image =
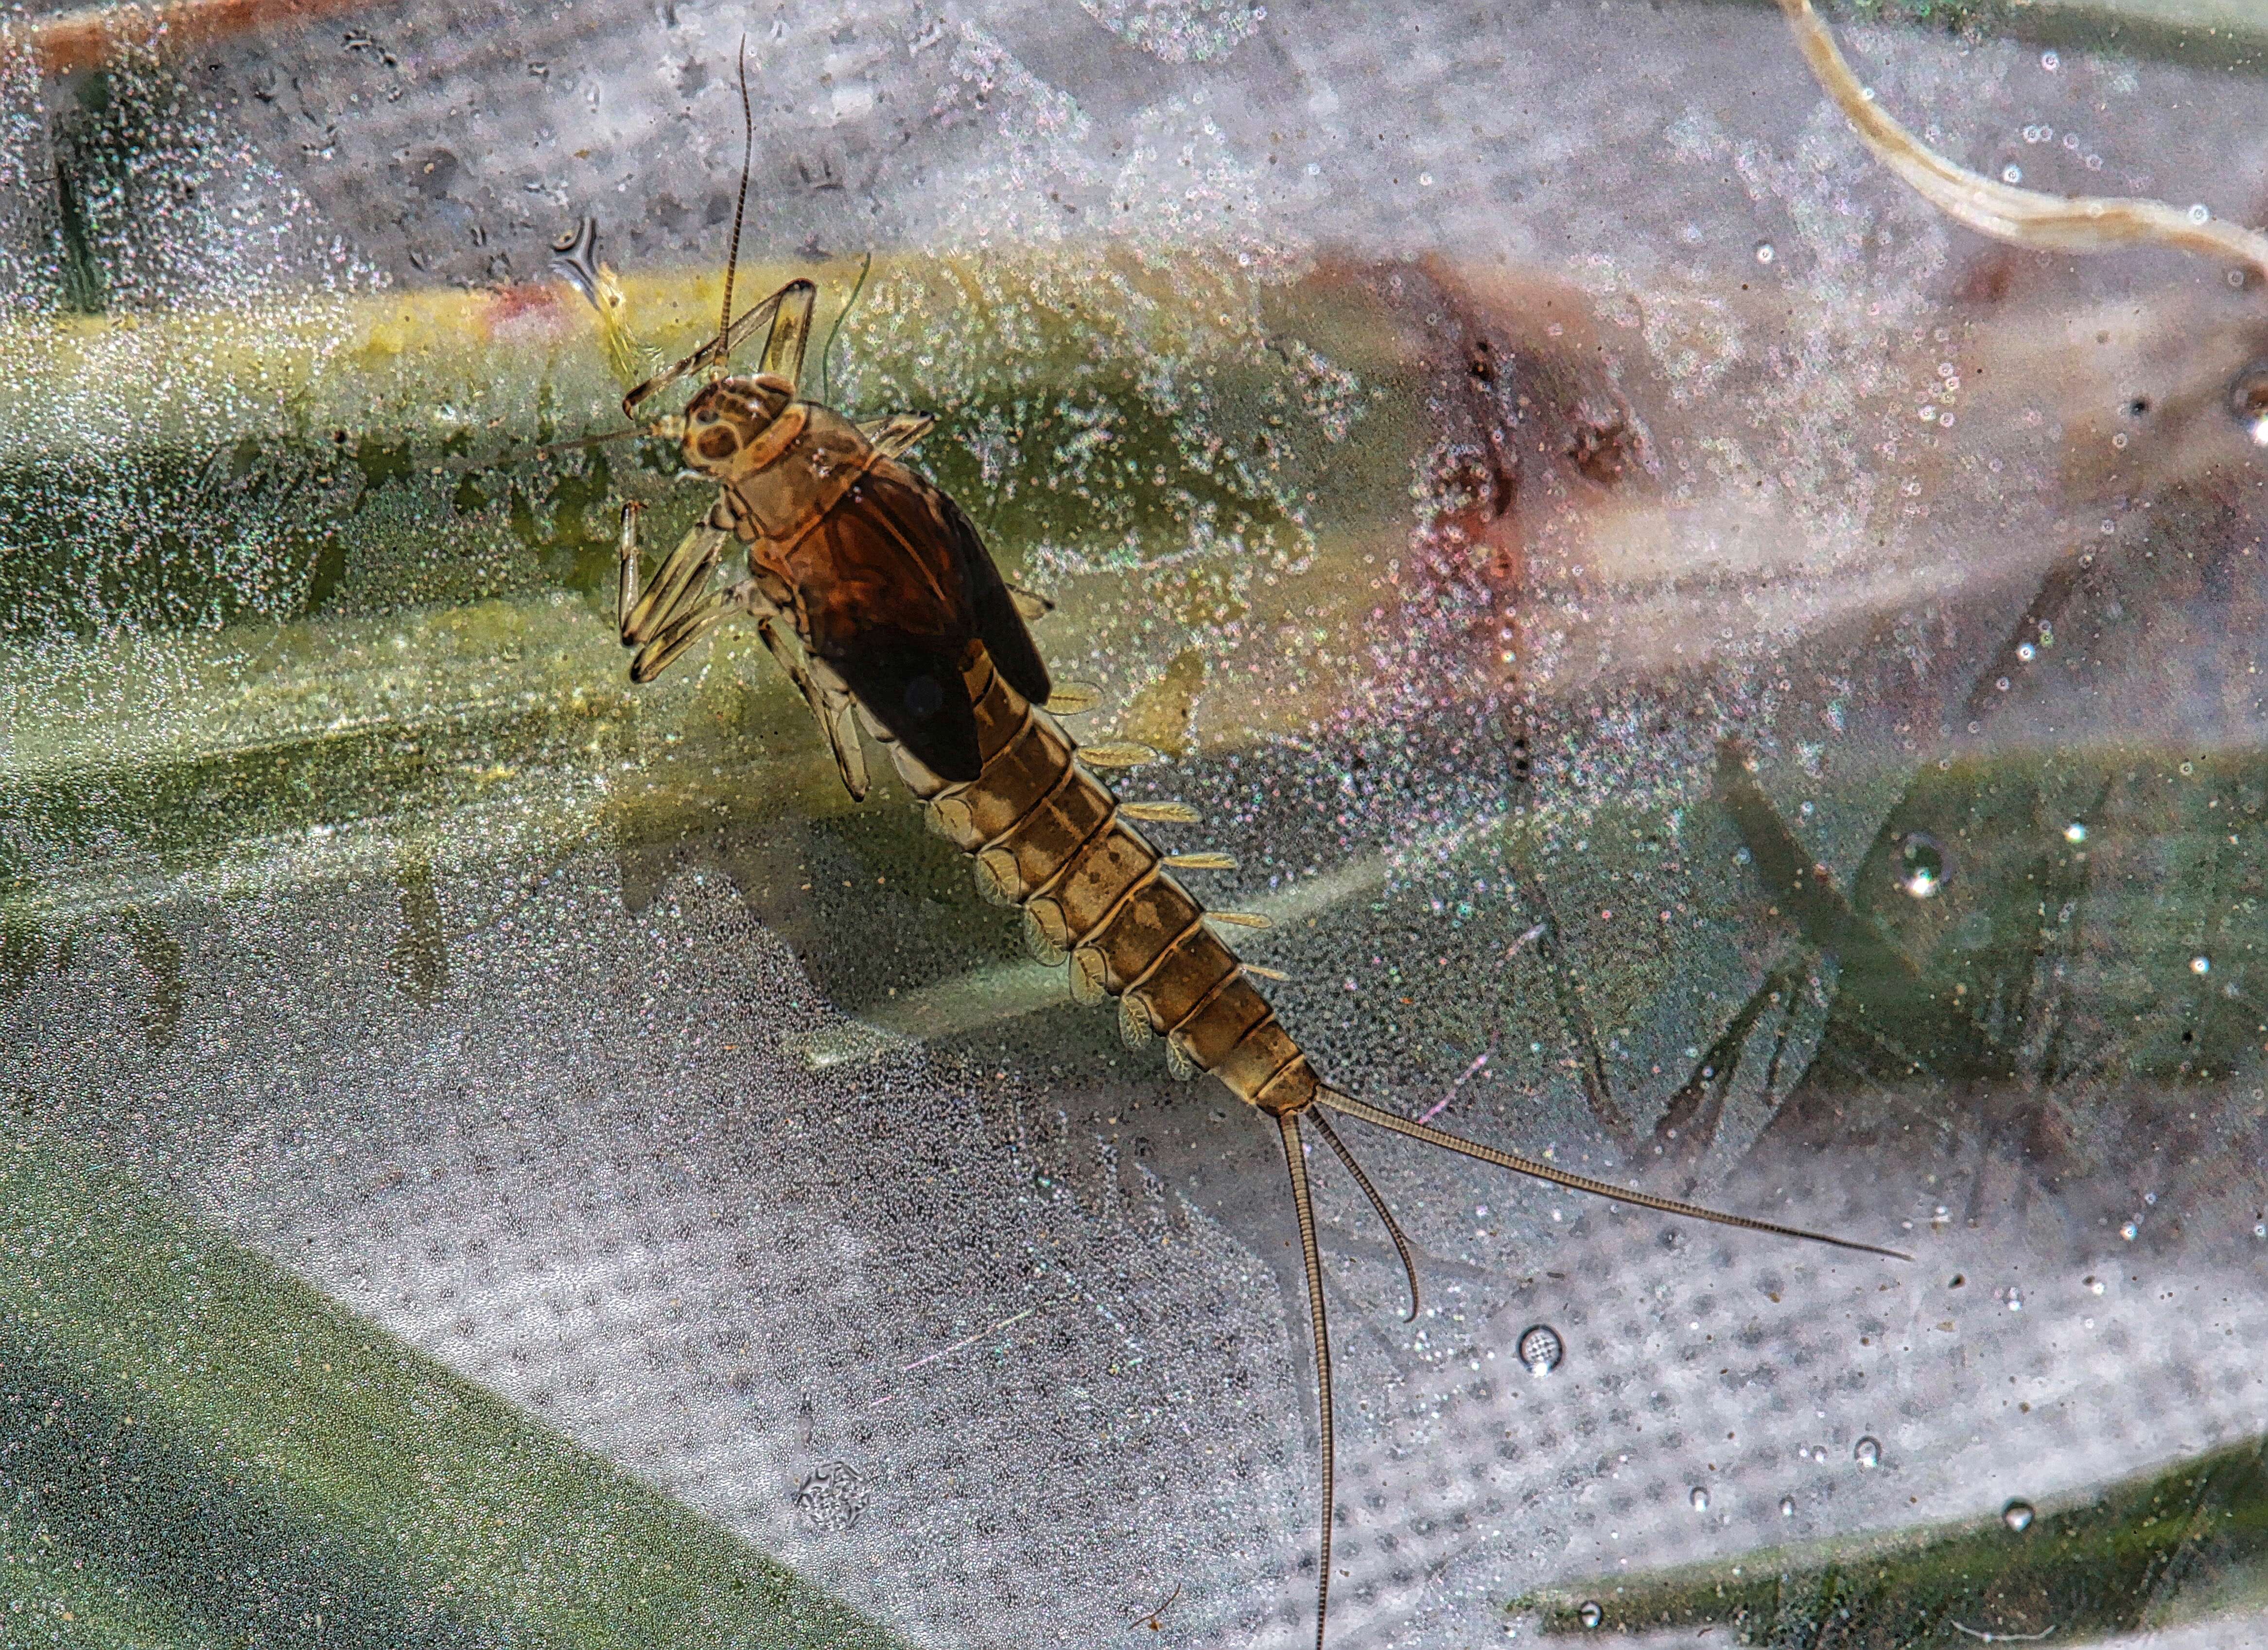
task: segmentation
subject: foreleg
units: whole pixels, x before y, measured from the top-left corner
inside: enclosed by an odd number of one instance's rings
[[[655,640],[704,600],[706,582],[721,556],[730,535],[704,521],[687,533],[663,564],[652,585],[641,587],[641,554],[637,525],[644,505],[635,500],[623,505],[618,548],[620,558],[617,611],[619,635],[624,646],[639,647]]]

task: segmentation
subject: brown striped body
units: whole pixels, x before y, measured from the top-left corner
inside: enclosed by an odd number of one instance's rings
[[[1207,1071],[1278,1125],[1299,1231],[1315,1363],[1322,1463],[1316,1645],[1322,1650],[1329,1601],[1335,1454],[1329,1344],[1302,1126],[1320,1135],[1381,1217],[1403,1262],[1418,1312],[1417,1262],[1387,1204],[1328,1121],[1328,1110],[1549,1182],[1659,1210],[1789,1236],[1817,1235],[1612,1186],[1449,1134],[1324,1086],[1252,979],[1131,817],[1194,819],[1176,804],[1123,805],[1090,770],[1113,753],[1098,745],[1086,755],[1044,707],[1055,692],[1017,605],[976,530],[949,497],[898,460],[932,424],[919,413],[857,424],[796,394],[815,288],[796,281],[735,320],[727,311],[716,340],[626,397],[625,412],[702,365],[718,370],[680,416],[661,423],[680,439],[686,465],[718,484],[717,505],[645,581],[633,504],[624,506],[617,620],[635,681],[649,681],[720,623],[747,618],[807,700],[854,799],[868,785],[858,724],[885,747],[936,831],[973,858],[981,891],[1023,911],[1027,943],[1043,961],[1067,964],[1076,1000],[1118,999],[1121,1033],[1130,1044],[1161,1036],[1176,1077]],[[751,378],[725,378],[721,364],[769,317],[762,370]],[[749,574],[725,592],[707,588],[726,545],[747,546]],[[1183,855],[1173,863],[1222,868],[1222,855]]]
[[[976,859],[978,886],[990,898],[1023,908],[1027,941],[1042,961],[1068,963],[1075,999],[1119,998],[1121,1031],[1131,1043],[1162,1035],[1170,1068],[1181,1077],[1210,1071],[1245,1101],[1278,1116],[1309,1108],[1321,1088],[1315,1074],[1233,952],[1205,926],[1206,909],[1167,871],[1163,856],[1121,812],[1116,796],[1077,759],[1078,745],[1031,696],[1046,692],[1049,677],[981,541],[947,495],[872,444],[862,431],[830,409],[798,398],[791,377],[765,373],[716,382],[694,398],[683,431],[685,460],[720,484],[707,527],[748,546],[751,578],[765,605],[792,624],[825,697],[855,701],[867,733],[885,747],[939,833]],[[934,711],[911,716],[904,683],[941,689]],[[884,658],[902,661],[893,674],[873,668]]]
[[[976,861],[978,884],[989,897],[1024,909],[1027,943],[1042,961],[1069,961],[1074,996],[1086,1002],[1116,996],[1130,1042],[1160,1035],[1176,1075],[1211,1072],[1247,1103],[1273,1114],[1299,1111],[1314,1101],[1319,1079],[1230,949],[1205,926],[1205,907],[1167,870],[1162,853],[1121,812],[1115,794],[1077,761],[1078,745],[1045,711],[1027,702],[994,668],[981,644],[972,644],[962,674],[976,718],[982,770],[973,782],[946,784],[897,744],[883,738],[906,784],[926,805],[932,828]]]

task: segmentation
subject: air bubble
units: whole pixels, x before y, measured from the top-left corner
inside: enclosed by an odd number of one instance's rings
[[[1596,1630],[1603,1621],[1603,1609],[1595,1602],[1587,1601],[1579,1607],[1576,1618],[1586,1630]]]
[[[2019,645],[2016,651],[2018,659],[2022,662],[2030,663],[2036,656],[2036,650],[2031,643],[2026,643]]]
[[[2059,56],[2054,50],[2043,51],[2039,61],[2043,70],[2052,74],[2059,69]]]
[[[1689,1500],[1693,1509],[1697,1512],[1705,1512],[1708,1510],[1710,1503],[1709,1493],[1705,1487],[1696,1486],[1690,1491]]]
[[[2012,1499],[2005,1506],[2001,1516],[2006,1526],[2013,1531],[2020,1533],[2029,1528],[2036,1515],[2031,1504],[2021,1499]]]
[[[2210,972],[2212,965],[2209,957],[2201,954],[2192,957],[2190,963],[2191,971],[2194,974],[2203,976]]]
[[[2018,1286],[2011,1285],[2002,1293],[2001,1300],[2010,1312],[2021,1312],[2024,1307],[2021,1290]]]
[[[1880,1465],[1881,1452],[1880,1442],[1872,1436],[1864,1436],[1858,1440],[1853,1449],[1853,1458],[1857,1465],[1863,1470],[1873,1470]]]
[[[2004,182],[2012,185],[2020,184],[2022,177],[2021,169],[2014,164],[2004,167],[2001,176]]]
[[[2064,830],[2064,836],[2066,842],[2074,844],[2083,843],[2088,838],[2088,827],[2081,821],[2073,821],[2066,825]]]
[[[2100,1278],[2091,1274],[2082,1278],[2083,1285],[2088,1289],[2091,1293],[2099,1296],[2104,1293],[2105,1285]]]
[[[2124,1241],[2132,1242],[2138,1237],[2139,1228],[2139,1222],[2130,1219],[2120,1226],[2120,1236]]]
[[[1771,265],[1776,259],[1776,248],[1769,240],[1757,242],[1753,254],[1758,264]]]
[[[1534,1375],[1540,1377],[1550,1374],[1563,1359],[1565,1349],[1562,1338],[1553,1327],[1540,1323],[1529,1327],[1521,1333],[1516,1344],[1517,1356]]]
[[[2201,225],[2210,222],[2211,216],[2209,209],[2205,203],[2193,203],[2188,210],[2188,217],[2192,224]]]
[[[1785,1518],[1793,1518],[1796,1512],[1796,1504],[1793,1496],[1784,1496],[1779,1502],[1779,1513]]]
[[[799,1515],[814,1529],[832,1533],[846,1532],[854,1527],[866,1502],[866,1491],[861,1476],[847,1463],[832,1461],[817,1469],[803,1481],[794,1499]]]
[[[1911,832],[1903,838],[1897,875],[1898,885],[1910,895],[1918,900],[1932,898],[1940,891],[1948,873],[1947,858],[1940,843],[1924,832]]]

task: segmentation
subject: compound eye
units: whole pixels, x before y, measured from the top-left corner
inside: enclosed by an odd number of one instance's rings
[[[2247,428],[2256,442],[2268,446],[2268,361],[2257,361],[2244,370],[2233,383],[2228,401],[2231,415]]]

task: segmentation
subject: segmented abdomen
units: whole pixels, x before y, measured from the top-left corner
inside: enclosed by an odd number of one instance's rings
[[[1162,855],[1124,815],[1114,794],[1076,760],[1077,744],[1048,713],[1027,703],[996,674],[981,645],[973,645],[963,674],[976,710],[983,769],[973,783],[946,784],[896,744],[886,741],[908,787],[925,802],[932,828],[976,859],[979,887],[991,898],[1023,908],[1027,942],[1043,962],[1069,962],[1073,998],[1090,1003],[1117,997],[1122,1030],[1131,1043],[1160,1034],[1176,1076],[1210,1071],[1242,1100],[1271,1113],[1298,1111],[1312,1102],[1319,1080],[1233,953],[1204,924],[1204,907],[1168,873]]]

